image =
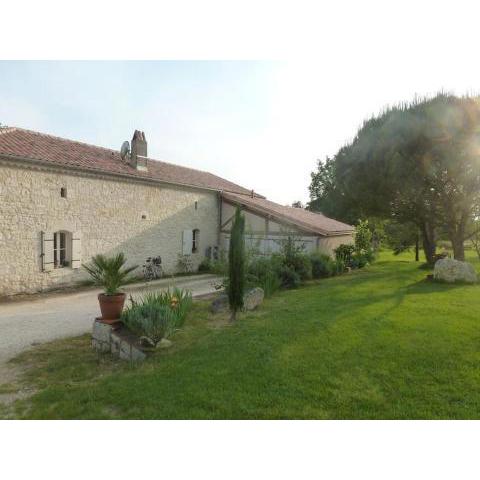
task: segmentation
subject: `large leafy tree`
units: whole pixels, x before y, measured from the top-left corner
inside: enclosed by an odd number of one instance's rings
[[[327,156],[325,161],[317,160],[317,170],[311,173],[311,182],[309,187],[310,199],[307,208],[313,211],[321,212],[326,215],[348,223],[355,223],[361,216],[360,210],[350,203],[350,196],[346,195],[342,189],[343,185],[336,176],[336,158],[331,158]]]
[[[400,223],[394,220],[390,220],[385,222],[384,226],[385,238],[387,244],[393,251],[395,255],[409,250],[414,246],[415,254],[415,260],[419,262],[419,232],[417,227],[413,224],[407,222],[405,223]]]
[[[479,208],[480,172],[480,99],[476,97],[457,97],[445,94],[440,94],[431,99],[417,100],[410,104],[388,109],[380,115],[365,122],[351,143],[339,150],[332,162],[334,187],[323,191],[321,203],[326,205],[336,199],[329,191],[341,192],[343,197],[341,208],[351,205],[365,215],[372,215],[394,220],[399,223],[413,224],[421,233],[424,251],[429,263],[434,261],[436,234],[439,228],[446,231],[453,247],[455,258],[464,260],[464,240],[471,235],[470,228]],[[315,203],[316,197],[312,197],[311,205]]]

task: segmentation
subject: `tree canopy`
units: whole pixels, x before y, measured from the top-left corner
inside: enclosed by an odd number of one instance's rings
[[[442,93],[430,99],[416,100],[412,103],[390,108],[366,121],[359,130],[353,141],[339,150],[335,156],[318,165],[318,170],[313,173],[310,187],[311,201],[308,207],[348,222],[353,215],[358,219],[369,215],[415,225],[422,235],[424,250],[428,261],[434,261],[436,233],[440,227],[445,230],[452,243],[455,258],[464,259],[463,242],[470,234],[469,227],[480,208],[480,97],[459,97]]]

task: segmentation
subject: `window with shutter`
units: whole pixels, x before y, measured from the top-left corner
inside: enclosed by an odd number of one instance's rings
[[[72,237],[72,256],[71,265],[73,269],[77,269],[81,267],[81,233],[79,232],[73,232]]]
[[[192,251],[193,233],[192,230],[185,230],[183,231],[182,244],[182,251],[183,255],[189,255],[193,252]]]
[[[54,233],[54,268],[62,268],[67,265],[67,233],[63,231],[59,231]]]
[[[47,272],[55,269],[59,269],[69,267],[76,269],[81,268],[81,237],[80,232],[76,232],[72,233],[67,231],[60,230],[55,232],[42,232],[42,270]]]
[[[199,236],[200,232],[199,229],[194,229],[192,233],[192,248],[191,252],[193,253],[197,253],[199,249]]]
[[[54,232],[42,232],[42,251],[41,255],[42,259],[42,271],[50,271],[55,268],[54,257]]]

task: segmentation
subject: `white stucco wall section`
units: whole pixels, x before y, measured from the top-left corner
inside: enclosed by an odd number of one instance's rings
[[[302,231],[298,228],[290,224],[283,224],[280,222],[253,212],[244,209],[243,213],[245,217],[246,231],[246,242],[247,248],[253,249],[261,254],[266,254],[278,252],[282,241],[289,235],[293,235],[298,243],[304,245],[305,252],[310,253],[317,251],[330,255],[334,254],[333,250],[343,243],[348,244],[353,243],[353,235],[324,236]],[[231,220],[234,215],[236,207],[227,202],[223,201],[221,210],[222,216],[221,248],[227,250],[230,236]]]
[[[329,255],[333,255],[335,249],[341,244],[354,244],[354,238],[353,233],[349,235],[342,235],[327,237],[319,237],[318,242],[318,251],[325,254]]]
[[[0,162],[0,295],[37,291],[60,285],[70,284],[87,277],[82,269],[65,268],[43,273],[41,265],[41,232],[62,230],[81,234],[81,259],[83,264],[98,252],[108,254],[123,251],[131,264],[142,265],[147,257],[161,255],[166,273],[176,272],[178,256],[182,251],[182,232],[187,229],[200,229],[200,243],[198,252],[192,255],[196,266],[204,256],[207,247],[218,245],[219,202],[217,193],[171,186],[119,180],[112,178],[75,175],[65,172],[55,172],[9,166]],[[60,198],[61,187],[67,187],[67,198]]]

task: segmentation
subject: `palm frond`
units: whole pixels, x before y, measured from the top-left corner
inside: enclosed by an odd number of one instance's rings
[[[109,257],[102,254],[98,254],[92,258],[90,264],[84,264],[83,267],[89,274],[97,285],[104,287],[106,295],[113,295],[117,293],[122,285],[124,285],[132,279],[128,275],[137,268],[137,265],[128,267],[125,267],[127,260],[124,254],[121,252],[117,254]]]

